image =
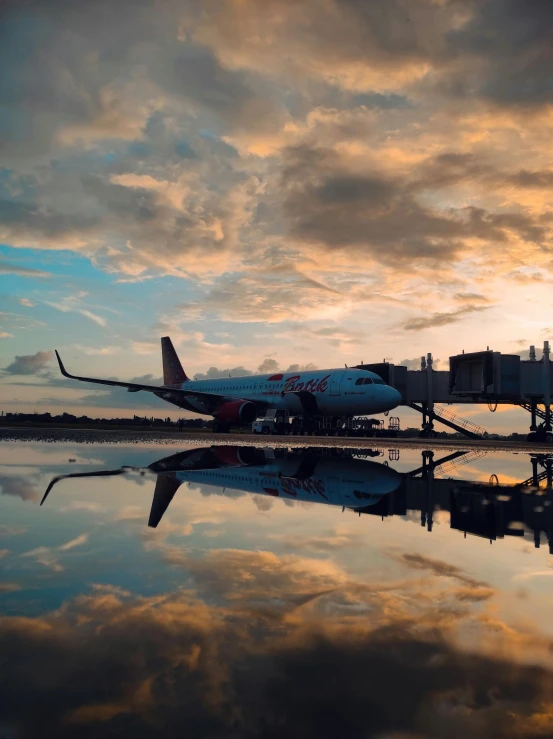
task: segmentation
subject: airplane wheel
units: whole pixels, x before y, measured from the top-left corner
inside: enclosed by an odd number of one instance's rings
[[[215,420],[212,425],[212,431],[215,433],[219,433],[221,429],[221,425],[217,422]]]
[[[553,444],[553,432],[547,432],[545,438],[546,443],[551,444]]]

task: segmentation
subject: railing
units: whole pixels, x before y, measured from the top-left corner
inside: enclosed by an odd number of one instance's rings
[[[434,474],[444,475],[452,470],[486,456],[488,450],[475,449],[462,456],[444,463],[445,464],[437,465],[434,469]]]
[[[545,421],[546,416],[545,405],[543,409],[537,405],[535,409],[536,416]],[[532,406],[528,403],[519,403],[520,407],[530,412],[532,411]]]
[[[450,410],[439,406],[434,406],[434,414],[437,420],[444,419],[453,423],[457,426],[478,436],[485,436],[487,432],[484,428],[462,417],[457,415]]]
[[[422,405],[418,405],[417,403],[411,402],[409,406],[420,413],[440,422],[449,427],[472,438],[478,439],[484,437],[488,434],[485,429],[470,421],[453,413],[452,411],[436,405],[431,413]]]

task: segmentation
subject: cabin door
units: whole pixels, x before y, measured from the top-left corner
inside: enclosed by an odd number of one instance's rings
[[[330,390],[330,396],[336,396],[340,395],[340,389],[342,381],[345,371],[338,371],[333,373],[331,377]]]

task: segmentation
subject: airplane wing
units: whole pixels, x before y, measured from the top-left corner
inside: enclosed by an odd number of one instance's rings
[[[99,477],[121,475],[128,471],[129,467],[124,467],[116,470],[105,470],[92,472],[76,473],[72,473],[58,476],[53,478],[48,486],[40,504],[42,507],[53,487],[61,480],[73,478],[95,477]]]
[[[206,403],[207,406],[217,406],[225,399],[224,395],[216,393],[209,393],[190,390],[176,389],[164,386],[155,386],[151,385],[109,380],[73,375],[67,372],[56,349],[55,352],[62,375],[70,379],[86,382],[125,388],[130,392],[148,391],[154,393],[160,397],[171,396],[196,398]]]

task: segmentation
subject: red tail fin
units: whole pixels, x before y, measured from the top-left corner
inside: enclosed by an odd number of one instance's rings
[[[184,382],[188,381],[189,379],[183,369],[177,354],[169,337],[162,337],[161,342],[163,369],[163,375],[164,385],[180,385]]]

